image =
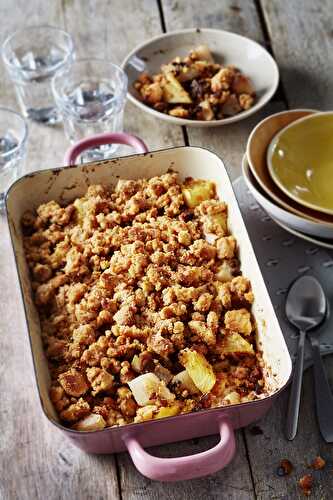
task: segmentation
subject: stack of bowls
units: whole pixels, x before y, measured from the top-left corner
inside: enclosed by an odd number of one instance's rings
[[[319,113],[313,110],[300,109],[281,112],[270,116],[259,123],[252,132],[248,140],[246,153],[243,158],[242,167],[243,176],[250,191],[257,201],[275,222],[291,233],[311,242],[327,248],[333,248],[333,192],[329,188],[333,183],[333,174],[329,175],[329,143],[333,143],[330,127],[333,126],[333,113]],[[313,144],[318,139],[318,147],[313,148]],[[324,173],[321,167],[324,161]],[[327,141],[327,148],[322,145]],[[288,129],[288,135],[284,132]]]

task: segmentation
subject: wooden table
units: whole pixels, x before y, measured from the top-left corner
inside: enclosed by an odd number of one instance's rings
[[[7,500],[155,499],[164,500],[201,498],[212,499],[297,499],[303,497],[297,486],[297,478],[310,471],[305,467],[318,453],[329,461],[325,471],[315,472],[316,480],[312,499],[333,499],[332,447],[324,443],[319,434],[314,412],[311,373],[305,376],[298,435],[291,444],[283,438],[287,393],[283,394],[268,415],[258,424],[260,429],[247,428],[237,432],[237,456],[225,470],[207,478],[173,484],[153,482],[146,479],[137,472],[126,453],[113,456],[89,456],[75,448],[47,423],[41,412],[35,387],[30,353],[6,221],[1,217],[0,266],[2,279],[0,309],[0,461],[0,498]],[[0,0],[1,37],[26,24],[49,24],[63,27],[73,35],[79,56],[103,57],[119,63],[130,50],[139,43],[165,31],[191,27],[210,27],[231,30],[259,41],[273,53],[281,69],[281,85],[272,102],[260,113],[240,123],[223,128],[201,130],[170,126],[155,120],[129,105],[126,110],[125,129],[143,137],[152,150],[184,144],[203,145],[222,155],[232,180],[239,175],[241,159],[249,131],[263,116],[290,107],[333,109],[333,5],[331,0],[135,0]],[[61,128],[49,128],[30,123],[29,149],[26,171],[62,165],[63,154],[68,145]],[[152,451],[160,456],[168,456],[194,453],[211,446],[217,438],[211,437],[156,448]],[[17,108],[12,86],[1,70],[0,76],[0,105]],[[275,472],[282,458],[290,458],[295,468],[291,476],[281,478]]]

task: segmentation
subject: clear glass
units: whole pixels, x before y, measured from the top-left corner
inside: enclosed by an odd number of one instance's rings
[[[5,195],[11,184],[21,175],[26,151],[27,134],[28,132],[27,125],[23,117],[19,114],[6,108],[0,108],[0,209],[3,209]]]
[[[74,48],[72,39],[69,34],[62,30],[47,26],[25,28],[16,32],[7,38],[2,47],[2,57],[9,75],[15,86],[16,95],[23,114],[27,117],[35,121],[51,125],[57,123],[62,119],[55,105],[51,87],[52,78],[68,69],[74,58]]]
[[[126,75],[121,68],[105,60],[93,59],[76,60],[64,75],[57,75],[53,78],[52,87],[56,103],[62,115],[65,133],[71,143],[92,135],[107,132],[121,132],[123,128],[123,114],[128,84]],[[114,144],[101,146],[87,151],[81,157],[81,161],[90,161],[108,158],[114,154],[118,146]]]

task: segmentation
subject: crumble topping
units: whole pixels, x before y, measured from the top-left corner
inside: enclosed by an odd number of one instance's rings
[[[256,345],[256,326],[250,310],[254,299],[249,280],[241,274],[235,235],[228,234],[228,206],[216,197],[215,184],[209,181],[188,179],[182,184],[173,172],[146,180],[120,180],[114,191],[98,185],[89,187],[85,195],[62,207],[54,200],[40,206],[35,213],[26,213],[22,219],[25,253],[30,272],[35,303],[40,316],[42,336],[51,376],[50,397],[62,423],[77,430],[87,431],[176,415],[200,409],[240,403],[258,398],[264,389],[261,357]],[[216,81],[216,85],[226,85],[229,73],[222,74]]]

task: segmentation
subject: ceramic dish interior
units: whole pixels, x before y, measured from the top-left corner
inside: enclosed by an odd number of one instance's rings
[[[313,110],[291,110],[277,113],[270,116],[260,122],[252,131],[248,139],[246,152],[250,168],[253,175],[263,191],[277,204],[286,210],[306,219],[320,223],[324,222],[333,226],[333,218],[332,216],[304,206],[298,203],[285,194],[274,182],[269,173],[267,166],[267,150],[271,142],[276,134],[291,123],[303,117],[317,113]]]
[[[264,106],[271,98],[277,89],[279,78],[278,67],[274,60],[262,46],[252,40],[230,32],[211,29],[189,29],[173,32],[156,37],[135,48],[123,61],[122,66],[128,77],[129,83],[129,99],[142,110],[160,119],[176,124],[197,127],[209,127],[229,124],[243,119],[254,113]],[[257,95],[255,104],[248,110],[231,117],[219,120],[209,121],[194,120],[178,118],[156,111],[145,104],[139,99],[139,95],[133,86],[134,82],[143,71],[153,74],[160,72],[160,66],[178,56],[184,57],[192,49],[201,44],[207,44],[211,51],[216,62],[224,64],[231,64],[237,67],[252,80]]]
[[[273,180],[286,195],[305,206],[328,214],[333,215],[333,199],[332,195],[333,185],[332,175],[333,161],[333,113],[318,113],[313,116],[306,116],[292,123],[276,134],[269,146],[267,152],[267,162],[268,170]]]
[[[261,188],[254,177],[250,169],[246,155],[244,155],[242,163],[242,172],[246,183],[250,191],[261,206],[267,211],[270,216],[293,229],[316,237],[323,238],[333,239],[333,225],[322,222],[320,223],[301,217],[282,208],[272,200],[267,195]]]

